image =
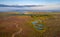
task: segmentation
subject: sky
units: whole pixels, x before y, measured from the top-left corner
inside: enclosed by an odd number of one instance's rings
[[[0,0],[0,4],[4,4],[13,5],[44,5],[55,4],[60,4],[60,0]]]
[[[13,8],[9,7],[0,7],[0,11],[6,11],[19,10],[60,10],[60,0],[0,0],[0,4],[9,5],[44,5],[41,7],[42,6],[30,7],[25,7],[21,8],[11,7]]]

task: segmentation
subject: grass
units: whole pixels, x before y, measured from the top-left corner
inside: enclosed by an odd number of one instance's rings
[[[20,27],[21,28],[24,30],[19,34],[15,35],[15,37],[55,37],[60,37],[60,36],[57,35],[60,35],[59,32],[60,34],[60,28],[59,30],[60,26],[60,14],[52,14],[54,13],[46,14],[14,14],[16,13],[13,14],[1,13],[0,18],[0,37],[11,37],[12,34],[18,31],[19,31]],[[42,36],[41,35],[41,33],[33,27],[33,26],[32,22],[36,20],[40,20],[39,19],[43,20],[43,21],[45,25],[46,27],[47,25],[47,27],[46,31],[42,33]],[[15,26],[18,25],[18,27]],[[2,33],[3,33],[3,34],[2,35]]]

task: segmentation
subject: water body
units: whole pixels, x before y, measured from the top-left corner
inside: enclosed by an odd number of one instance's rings
[[[40,30],[44,30],[44,24],[40,23],[41,24],[36,24],[40,21],[39,20],[32,22],[32,23],[35,29]]]

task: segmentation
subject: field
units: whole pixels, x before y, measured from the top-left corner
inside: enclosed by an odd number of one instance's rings
[[[12,13],[0,13],[0,37],[60,37],[60,13],[46,13],[32,14],[26,14]],[[36,27],[35,29],[32,23],[32,22],[36,20],[40,20],[41,19],[43,21],[45,26],[46,26],[46,30],[45,31],[41,30],[43,31],[37,30],[36,31]]]

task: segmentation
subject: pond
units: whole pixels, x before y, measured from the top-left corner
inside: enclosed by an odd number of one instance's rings
[[[44,30],[44,23],[43,25],[42,20],[37,20],[32,22],[34,28],[38,30]]]

